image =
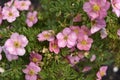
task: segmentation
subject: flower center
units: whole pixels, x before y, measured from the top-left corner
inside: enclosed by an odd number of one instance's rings
[[[58,47],[57,46],[55,43],[53,46],[54,49]]]
[[[79,34],[79,30],[77,29],[76,29],[73,31],[77,34]]]
[[[32,62],[38,62],[38,59],[36,58],[31,59],[34,61]]]
[[[15,40],[14,45],[16,48],[20,47],[20,43],[16,41]]]
[[[93,21],[92,22],[93,25],[97,23],[96,22],[95,20]]]
[[[96,12],[100,10],[100,8],[96,3],[93,7],[93,10]]]
[[[49,38],[51,36],[48,34],[44,34],[45,39],[46,38]]]
[[[32,15],[29,19],[30,21],[34,21],[34,17]]]
[[[82,45],[86,45],[87,44],[86,40],[82,40],[81,43]]]
[[[33,75],[35,74],[34,70],[31,69],[28,74],[32,76]]]
[[[100,72],[101,77],[103,77],[105,74],[105,72],[103,71]]]
[[[9,16],[13,16],[12,12],[8,12],[10,13],[8,14]]]
[[[65,35],[64,40],[67,40],[69,38],[66,36]]]
[[[25,6],[25,3],[23,2],[22,1],[21,6]]]

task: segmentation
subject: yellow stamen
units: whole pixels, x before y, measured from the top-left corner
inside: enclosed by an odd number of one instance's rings
[[[30,21],[34,21],[34,17],[32,15],[29,19]]]
[[[22,1],[21,6],[25,6],[25,3],[23,2]]]
[[[20,43],[16,41],[15,40],[14,45],[16,48],[20,47]]]
[[[98,10],[99,12],[100,8],[96,3],[93,7],[93,10],[97,12]]]
[[[81,43],[82,45],[86,45],[87,44],[86,40],[82,40]]]
[[[53,46],[54,49],[58,47],[57,46],[55,43]]]
[[[10,16],[14,16],[13,15],[10,11],[8,15]]]
[[[102,77],[106,74],[105,73],[104,71],[101,71],[100,74]]]
[[[79,30],[77,29],[76,29],[73,31],[77,34],[79,34]]]
[[[36,58],[31,59],[34,61],[32,62],[37,62],[39,60]]]
[[[44,34],[45,39],[46,38],[49,38],[51,36],[48,34]]]
[[[69,38],[66,36],[65,35],[64,40],[67,40]]]
[[[29,76],[30,74],[31,76],[35,74],[34,70],[31,69],[29,72]]]

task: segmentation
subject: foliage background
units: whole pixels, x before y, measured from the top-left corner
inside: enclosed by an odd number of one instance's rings
[[[67,48],[63,49],[61,49],[61,52],[57,55],[48,51],[46,53],[42,53],[43,47],[44,48],[48,48],[48,42],[38,42],[37,37],[38,34],[44,30],[48,30],[50,29],[55,30],[56,34],[66,27],[68,27],[71,25],[80,25],[78,26],[84,25],[88,26],[90,28],[92,23],[91,22],[87,15],[83,10],[82,8],[85,1],[88,1],[86,0],[39,0],[39,4],[34,9],[38,11],[38,16],[39,20],[37,24],[35,24],[32,28],[28,28],[26,24],[25,23],[26,15],[27,11],[23,12],[21,12],[21,16],[14,22],[13,23],[9,23],[5,20],[0,27],[0,45],[4,45],[4,42],[9,38],[12,33],[13,32],[17,32],[24,35],[28,37],[29,42],[28,46],[26,48],[26,53],[23,57],[19,57],[19,59],[15,61],[10,62],[9,63],[5,57],[4,53],[2,53],[3,57],[3,58],[0,62],[0,67],[4,67],[5,71],[4,73],[0,74],[0,80],[24,80],[24,75],[22,71],[23,68],[25,68],[25,65],[29,63],[29,53],[34,50],[34,51],[39,52],[43,55],[43,59],[40,65],[42,67],[42,71],[39,74],[39,75],[41,79],[39,80],[95,80],[96,76],[96,73],[101,65],[113,65],[120,66],[120,46],[119,48],[120,42],[119,38],[117,35],[117,29],[120,28],[120,19],[116,17],[117,16],[113,13],[111,7],[108,12],[108,16],[106,17],[106,21],[107,25],[106,28],[108,33],[108,37],[107,38],[102,40],[100,37],[100,33],[99,32],[93,35],[92,37],[94,40],[94,42],[88,56],[87,56],[85,61],[83,62],[78,63],[75,68],[71,67],[66,61],[64,57],[65,55],[69,54],[69,50]],[[78,23],[73,23],[73,19],[78,13],[82,14],[82,22]],[[84,73],[81,72],[84,66],[92,66],[92,70],[90,72]],[[96,62],[90,62],[90,58],[92,54],[95,54],[97,57],[95,61]]]

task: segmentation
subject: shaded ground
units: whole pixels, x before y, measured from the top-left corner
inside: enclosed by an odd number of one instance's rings
[[[113,66],[109,66],[107,72],[107,76],[103,77],[103,79],[101,80],[120,80],[120,70],[119,68],[118,72],[114,73],[116,72],[113,72]]]

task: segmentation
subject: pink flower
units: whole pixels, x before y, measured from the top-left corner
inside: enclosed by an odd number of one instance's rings
[[[97,78],[101,80],[103,76],[107,75],[106,74],[107,68],[109,67],[105,66],[102,66],[99,70],[96,75],[97,75]]]
[[[93,39],[87,37],[89,36],[85,35],[81,36],[83,35],[81,35],[78,39],[77,48],[80,50],[90,50],[91,46],[92,42],[93,44]]]
[[[5,52],[6,58],[9,60],[7,61],[17,60],[18,58],[18,56],[16,55],[11,54],[7,51],[5,47],[3,47],[3,51]]]
[[[117,30],[117,35],[120,36],[120,29]]]
[[[90,36],[91,34],[91,33],[87,26],[83,25],[82,25],[80,29],[80,34],[86,35]]]
[[[3,19],[6,20],[11,23],[16,20],[17,17],[19,17],[19,12],[14,6],[8,7],[4,6],[6,7],[3,7],[2,13],[3,15]]]
[[[105,28],[102,28],[102,30],[100,32],[101,35],[100,35],[102,39],[106,38],[108,34]]]
[[[106,0],[89,0],[89,2],[86,2],[83,6],[84,11],[87,12],[87,13],[91,19],[91,20],[98,19],[102,19],[107,16],[107,10],[109,9],[110,5],[110,3]]]
[[[92,57],[90,59],[91,62],[95,61],[96,57],[95,53],[93,56],[92,54]]]
[[[31,4],[30,0],[24,0],[26,1],[22,0],[15,0],[14,5],[17,9],[23,11],[24,10],[28,10]]]
[[[10,38],[11,39],[9,39],[6,41],[4,46],[5,50],[6,51],[8,51],[6,52],[12,55],[17,55],[22,56],[26,53],[25,52],[24,46],[25,48],[28,43],[28,42],[27,38],[23,35],[20,35],[17,33],[13,33]]]
[[[30,52],[30,61],[35,63],[39,63],[42,59],[42,57],[39,53],[35,53],[34,50],[31,54]]]
[[[120,17],[120,1],[118,0],[111,0],[112,7],[113,9],[113,13],[114,11],[117,16],[118,17]]]
[[[87,72],[91,70],[92,68],[89,66],[85,66],[82,71],[83,72]]]
[[[69,49],[70,48],[74,47],[76,43],[77,37],[76,33],[70,30],[72,29],[69,28],[65,28],[62,32],[58,33],[56,37],[57,37],[58,41],[58,46],[62,48],[64,48],[66,45]]]
[[[81,14],[77,14],[73,19],[73,22],[80,22],[81,20]]]
[[[44,31],[42,33],[38,34],[38,40],[41,41],[45,41],[45,40],[49,41],[53,41],[55,39],[54,35],[54,31],[52,30],[48,30]]]
[[[49,44],[49,49],[50,51],[56,53],[57,55],[60,51],[60,50],[58,46],[58,41],[56,40],[52,40],[54,41],[50,41]]]
[[[34,63],[33,62],[29,62],[31,63],[25,67],[27,68],[22,71],[26,74],[25,77],[26,80],[37,80],[37,75],[39,71],[40,73],[41,69],[41,68]]]
[[[98,31],[101,30],[101,29],[106,27],[106,23],[104,19],[98,19],[96,20],[95,21],[94,19],[93,24],[91,28],[91,33],[93,34]]]
[[[79,62],[80,58],[77,56],[68,55],[67,58],[67,59],[72,66],[73,66],[77,63]]]
[[[0,45],[0,61],[2,58],[2,54],[1,56],[2,48]]]
[[[37,11],[32,11],[34,12],[30,12],[27,14],[27,18],[26,22],[28,26],[28,27],[32,27],[33,25],[33,24],[37,23],[38,20],[37,15]]]

